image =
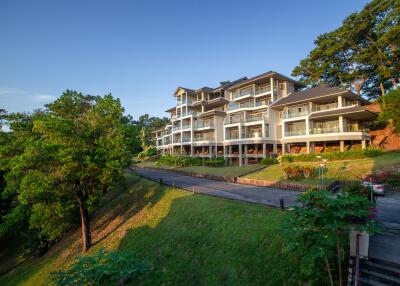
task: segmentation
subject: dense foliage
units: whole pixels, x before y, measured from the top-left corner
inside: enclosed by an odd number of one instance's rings
[[[344,20],[341,26],[334,30],[320,35],[315,41],[315,47],[309,54],[292,72],[292,76],[301,76],[301,81],[307,84],[316,85],[323,82],[333,86],[352,87],[359,94],[364,94],[371,98],[376,98],[379,94],[383,95],[393,87],[399,85],[400,73],[400,2],[396,0],[373,0],[360,11],[353,13]]]
[[[321,159],[327,159],[331,161],[338,160],[344,160],[357,159],[370,158],[378,156],[384,152],[382,150],[374,148],[367,148],[365,149],[358,149],[350,150],[342,152],[339,151],[327,153],[321,153],[299,154],[297,155],[289,154],[278,157],[278,161],[282,163],[303,162],[313,162],[317,161]]]
[[[304,193],[300,196],[302,207],[295,207],[289,216],[287,230],[287,234],[290,239],[287,250],[297,256],[301,274],[301,279],[309,285],[345,285],[346,278],[346,263],[348,256],[348,241],[349,233],[352,228],[362,231],[372,232],[376,231],[374,216],[374,205],[368,199],[368,192],[371,190],[366,190],[358,186],[352,186],[336,196],[333,195],[326,191],[318,191],[314,190]]]
[[[166,166],[177,167],[197,166],[201,166],[220,167],[226,165],[226,162],[224,158],[199,158],[187,156],[180,156],[164,155],[166,156],[162,156],[157,160],[157,164],[168,165]]]
[[[77,258],[74,264],[64,271],[53,272],[52,275],[53,281],[57,286],[82,285],[90,286],[113,285],[119,285],[121,286],[128,282],[132,282],[138,275],[143,273],[149,269],[148,265],[138,260],[132,252],[107,252],[102,249],[95,254]]]
[[[286,179],[300,180],[301,179],[308,178],[312,178],[316,176],[317,172],[316,173],[316,168],[309,166],[286,166],[283,170],[285,174]]]
[[[263,165],[268,165],[266,166],[277,164],[278,162],[276,158],[272,156],[264,158],[262,158],[260,162]]]
[[[389,126],[393,127],[396,133],[400,134],[400,88],[392,90],[381,98],[380,97],[380,102],[381,112],[378,119],[379,120],[384,123],[388,123]]]
[[[91,245],[90,220],[89,215],[98,200],[107,190],[109,186],[122,179],[123,169],[129,165],[132,156],[131,143],[135,141],[128,122],[123,114],[123,109],[118,99],[114,99],[111,95],[102,96],[91,96],[72,91],[65,91],[60,98],[50,104],[42,111],[31,114],[11,114],[4,117],[12,132],[1,132],[0,161],[0,169],[4,174],[5,185],[1,200],[5,204],[5,210],[2,214],[0,229],[0,236],[4,238],[13,234],[26,235],[44,247],[61,237],[69,228],[81,221],[82,231],[83,249],[84,253]]]
[[[158,118],[160,117],[151,117],[147,114],[143,114],[145,115],[140,116],[138,120],[133,121],[133,122],[137,127],[140,131],[140,136],[139,134],[140,142],[140,149],[136,150],[135,149],[136,153],[138,153],[145,150],[147,146],[151,145],[154,137],[153,134],[154,131],[163,127],[169,123],[169,119],[166,117]]]
[[[157,149],[154,145],[150,145],[148,146],[144,146],[144,150],[137,154],[137,158],[140,159],[151,159],[155,158],[156,155],[157,157]]]

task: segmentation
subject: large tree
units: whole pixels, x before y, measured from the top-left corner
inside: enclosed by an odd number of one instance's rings
[[[400,0],[374,0],[369,3],[359,12],[353,13],[344,20],[341,26],[333,31],[319,35],[315,41],[315,47],[309,54],[292,72],[292,76],[301,76],[301,81],[307,84],[314,85],[324,82],[333,86],[351,87],[359,94],[363,94],[371,98],[376,98],[379,94],[383,95],[394,86],[398,85],[400,77]]]
[[[131,142],[127,126],[127,120],[123,113],[123,109],[119,101],[110,95],[102,96],[89,96],[73,91],[66,91],[59,99],[48,105],[44,111],[34,115],[31,119],[30,135],[25,140],[24,147],[18,152],[11,153],[8,166],[12,166],[5,175],[8,191],[17,193],[17,206],[26,210],[30,227],[36,229],[41,237],[53,240],[59,237],[73,224],[80,220],[82,231],[83,253],[92,245],[89,218],[89,210],[92,204],[108,187],[122,178],[124,168],[129,165],[131,154],[127,142]],[[12,213],[16,212],[18,208],[14,208]],[[12,133],[18,138],[18,134]]]

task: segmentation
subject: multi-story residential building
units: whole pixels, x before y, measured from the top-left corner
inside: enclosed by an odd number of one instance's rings
[[[336,144],[341,151],[358,143],[365,149],[371,138],[363,127],[365,123],[375,118],[376,114],[363,109],[368,101],[350,91],[338,88],[320,87],[302,90],[306,87],[301,83],[273,71],[250,78],[245,77],[232,82],[226,81],[216,88],[205,87],[195,90],[179,87],[175,90],[176,105],[165,112],[171,113],[171,124],[156,132],[156,144],[161,154],[174,154],[213,158],[214,157],[226,157],[231,164],[246,164],[256,162],[269,154],[311,152],[321,152]]]

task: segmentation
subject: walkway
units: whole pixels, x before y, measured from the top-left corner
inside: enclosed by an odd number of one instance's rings
[[[237,184],[201,178],[193,177],[166,170],[161,170],[155,169],[134,167],[133,170],[139,174],[147,178],[158,181],[162,179],[164,183],[172,186],[174,184],[176,187],[190,191],[194,188],[195,192],[203,194],[221,197],[255,203],[278,207],[280,206],[280,199],[283,199],[286,207],[298,204],[296,199],[300,192],[265,187],[261,187]]]

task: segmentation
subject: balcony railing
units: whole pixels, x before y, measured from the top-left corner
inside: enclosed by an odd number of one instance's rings
[[[306,135],[306,131],[305,129],[303,130],[299,130],[285,131],[285,136],[297,136]]]
[[[259,88],[255,91],[255,95],[266,93],[271,92],[271,86],[265,86],[260,88]]]
[[[190,142],[191,140],[191,138],[189,137],[183,137],[182,140],[182,142]]]
[[[180,129],[184,130],[192,128],[191,127],[191,125],[190,124],[186,124],[181,126],[183,127]]]
[[[234,132],[230,133],[229,132],[225,134],[225,140],[232,140],[239,139],[239,134],[238,132]]]
[[[243,132],[241,138],[245,139],[248,138],[262,138],[262,131],[249,131],[247,132]]]
[[[331,127],[314,128],[310,130],[311,132],[311,134],[318,134],[335,133],[340,132],[340,127],[338,126],[329,126]]]
[[[333,103],[317,105],[315,111],[323,111],[327,110],[334,109],[338,108],[338,102],[333,102]]]
[[[214,141],[215,139],[216,138],[212,135],[205,135],[201,136],[198,136],[194,137],[194,141]]]
[[[228,115],[224,120],[224,124],[231,124],[240,123],[244,121],[244,119],[243,114],[239,114],[241,115],[232,115],[234,116]]]
[[[249,114],[246,119],[246,122],[250,122],[261,121],[267,118],[268,118],[268,112],[262,112],[264,113]]]
[[[194,127],[196,128],[194,129],[205,128],[214,127],[214,122],[212,121],[197,121]]]
[[[253,88],[245,88],[247,89],[238,90],[233,93],[233,99],[235,99],[246,96],[251,96],[255,93],[254,92]]]
[[[297,112],[287,112],[287,111],[282,114],[283,119],[287,119],[306,116],[309,114],[308,110],[303,110],[305,111]]]
[[[181,126],[173,126],[173,131],[179,131],[183,128]]]
[[[367,128],[363,128],[365,127],[359,126],[345,125],[344,128],[344,132],[367,132],[370,130]]]

